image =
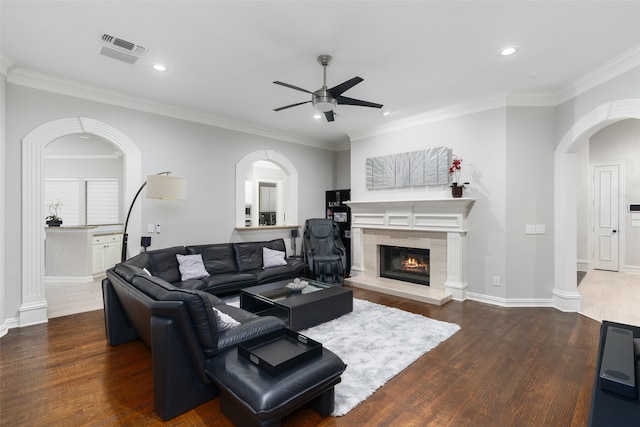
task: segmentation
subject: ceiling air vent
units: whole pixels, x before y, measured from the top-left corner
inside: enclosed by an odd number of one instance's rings
[[[136,62],[138,58],[144,55],[147,49],[144,47],[136,44],[110,35],[105,33],[100,38],[103,44],[100,53],[107,56],[132,64]]]

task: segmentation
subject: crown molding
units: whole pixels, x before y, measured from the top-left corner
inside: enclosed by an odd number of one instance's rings
[[[355,131],[348,134],[352,142],[361,139],[388,133],[400,131],[418,126],[463,116],[507,106],[507,99],[506,95],[502,94],[501,95],[493,96],[466,103],[458,104],[434,110],[394,121],[376,127]]]
[[[171,105],[151,102],[147,100],[130,96],[122,93],[51,76],[18,67],[7,71],[7,82],[13,84],[74,97],[174,118],[240,132],[313,147],[331,150],[335,150],[335,145],[325,141],[297,136],[226,119],[208,114]]]
[[[640,66],[640,44],[572,82],[568,88],[555,92],[537,92],[504,94],[446,107],[387,123],[376,127],[355,131],[348,134],[351,141],[402,130],[426,124],[463,116],[502,107],[554,107],[610,80],[632,69]]]
[[[120,159],[123,157],[122,153],[114,153],[112,154],[47,154],[43,157],[46,159],[65,160],[107,160]]]
[[[575,80],[567,88],[558,91],[557,98],[557,104],[561,104],[622,74],[632,69],[640,66],[640,44],[605,63]]]

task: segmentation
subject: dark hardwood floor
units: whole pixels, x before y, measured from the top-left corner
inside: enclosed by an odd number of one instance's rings
[[[564,313],[551,308],[502,308],[476,302],[450,302],[441,307],[434,306],[354,288],[355,297],[417,313],[436,319],[460,324],[461,331],[419,359],[345,416],[323,419],[309,408],[300,409],[283,420],[283,426],[586,426],[596,363],[600,323],[575,313]],[[111,348],[105,340],[103,312],[100,310],[52,319],[46,324],[13,329],[0,340],[0,425],[5,426],[108,426],[113,425],[142,426],[163,425],[153,407],[150,351],[140,340]],[[172,426],[231,426],[230,422],[222,415],[217,398],[164,424]]]

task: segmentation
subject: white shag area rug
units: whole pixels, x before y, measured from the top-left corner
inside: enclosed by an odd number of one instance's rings
[[[335,406],[332,415],[343,416],[367,398],[388,381],[424,354],[431,350],[450,337],[460,329],[459,325],[435,320],[416,314],[354,298],[352,312],[325,323],[299,332],[318,342],[341,358],[348,366],[343,374],[341,383],[335,386]],[[236,298],[225,301],[231,305],[240,305]]]

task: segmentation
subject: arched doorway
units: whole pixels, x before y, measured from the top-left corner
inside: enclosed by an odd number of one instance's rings
[[[565,311],[580,311],[580,296],[577,290],[577,251],[576,247],[577,233],[575,220],[577,212],[576,194],[575,189],[577,185],[577,147],[587,142],[588,138],[607,125],[622,120],[632,118],[640,119],[640,99],[627,99],[607,103],[600,105],[579,119],[569,130],[557,145],[554,156],[554,213],[555,238],[554,285],[553,296],[555,308]]]
[[[124,153],[124,192],[126,200],[131,200],[140,184],[141,166],[141,157],[139,149],[120,131],[106,124],[94,119],[77,117],[57,120],[46,123],[33,130],[22,139],[22,283],[21,304],[19,310],[19,326],[47,322],[47,304],[44,292],[44,226],[42,214],[44,183],[43,173],[44,147],[61,137],[73,134],[92,134],[109,141]],[[135,224],[140,222],[140,207],[137,206],[132,213],[131,222]],[[139,239],[139,227],[132,227],[133,230],[129,233],[133,240]]]
[[[298,218],[298,172],[294,165],[284,156],[277,152],[270,150],[260,150],[248,154],[237,162],[235,171],[236,187],[236,199],[235,204],[236,220],[235,218],[236,227],[245,227],[245,177],[247,169],[251,167],[256,161],[269,161],[281,168],[286,177],[286,181],[284,187],[285,195],[285,207],[284,205],[285,219],[281,225],[285,224],[297,224]]]

